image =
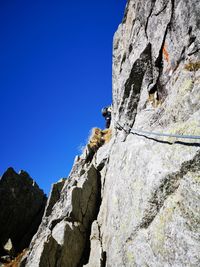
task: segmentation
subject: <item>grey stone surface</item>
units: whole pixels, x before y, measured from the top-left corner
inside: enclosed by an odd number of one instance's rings
[[[99,207],[101,183],[99,173],[92,164],[89,164],[84,173],[80,176],[74,176],[78,169],[74,168],[74,173],[72,172],[70,177],[65,183],[61,190],[59,199],[50,209],[46,208],[50,211],[45,215],[38,231],[31,243],[28,254],[22,261],[21,266],[35,267],[38,266],[42,267],[51,266],[81,266],[88,261],[89,251],[89,240],[92,222],[96,219]],[[50,199],[47,203],[51,203]]]
[[[109,159],[105,166],[106,172],[101,172],[104,183],[102,201],[97,219],[100,241],[91,241],[91,256],[88,267],[94,266],[94,259],[99,263],[99,243],[104,253],[106,261],[103,266],[112,267],[131,266],[175,266],[200,266],[200,221],[199,212],[200,202],[199,193],[200,187],[199,180],[200,160],[199,155],[200,140],[189,140],[164,137],[137,135],[133,134],[135,129],[176,134],[200,135],[200,71],[187,71],[186,66],[191,63],[198,63],[200,59],[199,52],[200,26],[198,17],[200,6],[198,1],[134,1],[130,0],[127,4],[124,20],[115,34],[113,46],[113,103],[114,115],[112,126],[115,133],[115,139],[109,152]],[[160,107],[154,108],[148,103],[148,90],[153,83],[161,101]],[[119,130],[118,122],[127,132],[124,139],[124,131]],[[102,158],[102,150],[98,150],[97,158]]]
[[[101,238],[100,233],[100,229],[97,221],[94,221],[92,225],[92,227],[90,239],[91,247],[90,246],[91,251],[89,261],[90,262],[86,265],[83,266],[87,267],[89,266],[94,267],[101,267],[105,265],[106,261],[105,255],[106,255],[102,248]]]
[[[3,175],[0,180],[0,237],[1,255],[5,253],[8,249],[8,245],[12,244],[11,250],[17,252],[21,251],[28,246],[39,225],[41,221],[45,206],[46,202],[46,197],[43,192],[38,186],[35,182],[26,172],[22,171],[18,174],[10,167]]]
[[[103,146],[95,153],[91,153],[87,146],[82,156],[77,156],[69,178],[62,187],[57,200],[52,206],[48,215],[43,217],[43,221],[29,249],[28,255],[21,266],[34,267],[52,266],[61,267],[81,266],[94,267],[142,267],[146,266],[153,267],[193,267],[200,266],[200,196],[200,140],[179,139],[141,134],[135,134],[135,129],[172,134],[200,135],[200,68],[194,69],[195,64],[200,67],[200,22],[199,18],[200,10],[200,1],[162,0],[153,0],[149,1],[129,0],[126,7],[124,18],[115,34],[113,44],[113,91],[112,140],[107,144]],[[149,100],[149,94],[158,93],[159,105],[154,106]]]
[[[51,190],[50,195],[47,202],[46,207],[44,214],[44,216],[49,216],[51,214],[53,206],[54,206],[59,199],[60,197],[61,192],[66,180],[64,177],[63,179],[62,179],[56,183],[52,185],[52,186]]]

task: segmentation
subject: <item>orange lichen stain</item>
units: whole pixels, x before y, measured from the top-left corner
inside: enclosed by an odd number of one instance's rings
[[[162,51],[165,59],[169,64],[169,53],[167,52],[166,45],[164,45]]]

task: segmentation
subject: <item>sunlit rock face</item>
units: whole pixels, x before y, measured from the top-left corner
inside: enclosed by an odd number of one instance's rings
[[[42,223],[30,246],[28,254],[20,265],[29,267],[64,266],[110,267],[133,266],[167,267],[200,266],[200,139],[178,139],[167,136],[150,135],[143,132],[151,132],[181,135],[200,136],[200,18],[200,1],[179,1],[174,0],[152,1],[130,0],[127,4],[123,20],[114,36],[113,47],[113,110],[111,127],[112,131],[112,140],[101,147],[94,154],[87,146],[82,156],[76,158],[68,180],[60,182],[58,191],[50,196]],[[135,134],[135,130],[144,130]]]

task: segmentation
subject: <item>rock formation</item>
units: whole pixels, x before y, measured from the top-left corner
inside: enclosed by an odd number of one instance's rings
[[[30,177],[26,172],[22,171],[18,174],[10,167],[3,175],[0,180],[0,248],[0,255],[10,254],[11,256],[21,251],[28,246],[33,236],[37,230],[42,218],[46,202],[46,197],[43,192],[38,186]]]
[[[112,140],[93,153],[88,145],[82,156],[77,157],[68,179],[55,185],[57,192],[50,195],[43,220],[37,233],[32,241],[28,253],[20,265],[28,267],[77,267],[81,266],[94,267],[130,267],[137,266],[141,267],[200,266],[200,139],[177,139],[173,137],[153,135],[147,132],[200,136],[200,19],[200,2],[196,0],[192,1],[170,0],[129,0],[126,7],[124,18],[114,37],[113,52],[113,110],[111,127],[112,133]]]

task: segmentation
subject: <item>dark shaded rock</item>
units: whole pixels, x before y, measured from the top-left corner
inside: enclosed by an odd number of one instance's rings
[[[46,197],[43,192],[38,186],[32,178],[31,179],[27,172],[21,171],[18,175],[13,168],[9,168],[3,175],[0,180],[0,238],[1,256],[5,252],[3,248],[8,241],[12,242],[13,248],[16,253],[23,250],[24,248],[28,246],[40,223],[42,218],[46,202]]]

